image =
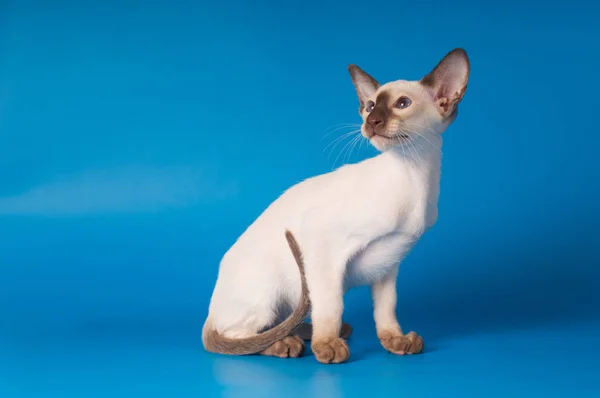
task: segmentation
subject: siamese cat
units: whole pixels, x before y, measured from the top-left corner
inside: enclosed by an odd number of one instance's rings
[[[370,284],[374,309],[374,319],[379,340],[387,351],[400,355],[421,353],[424,341],[414,332],[404,333],[396,317],[396,279],[399,265],[421,237],[437,221],[440,186],[442,134],[456,118],[459,104],[465,94],[470,72],[470,62],[464,49],[453,49],[420,81],[397,80],[382,85],[356,65],[350,65],[348,69],[359,100],[359,113],[362,118],[361,133],[380,153],[376,156],[305,180],[291,187],[273,202],[245,231],[223,257],[202,334],[204,348],[210,352],[235,355],[259,354],[287,358],[302,356],[305,340],[311,340],[311,349],[320,363],[341,363],[349,358],[350,352],[346,340],[353,329],[342,321],[344,294],[352,287]],[[302,323],[310,312],[311,324]]]

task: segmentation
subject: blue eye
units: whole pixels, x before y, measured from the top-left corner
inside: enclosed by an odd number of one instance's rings
[[[412,102],[408,97],[404,96],[403,96],[399,98],[396,104],[396,107],[400,109],[404,109],[408,107],[412,104]]]
[[[375,105],[376,104],[372,101],[368,101],[365,109],[367,113],[369,113],[374,109]]]

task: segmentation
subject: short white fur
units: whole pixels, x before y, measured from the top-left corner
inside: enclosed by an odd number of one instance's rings
[[[456,117],[457,105],[465,91],[469,73],[469,62],[463,50],[455,50],[447,55],[430,74],[420,81],[396,81],[381,85],[356,66],[349,67],[361,105],[362,133],[381,153],[376,156],[303,181],[291,187],[272,203],[246,230],[226,253],[221,261],[218,277],[211,300],[205,328],[211,327],[228,338],[241,338],[255,335],[281,321],[297,304],[300,294],[300,276],[284,235],[285,229],[293,232],[303,252],[306,276],[310,295],[314,339],[338,334],[341,326],[344,293],[350,288],[362,285],[371,285],[374,305],[374,317],[378,333],[385,331],[403,333],[396,317],[396,279],[399,265],[423,234],[437,222],[440,186],[442,134]],[[367,122],[369,115],[364,105],[373,100],[375,104],[380,93],[385,93],[390,102],[385,128],[375,135]],[[394,108],[393,101],[402,96],[410,97],[412,104],[405,109]]]

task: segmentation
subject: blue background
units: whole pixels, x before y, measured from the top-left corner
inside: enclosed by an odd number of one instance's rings
[[[600,396],[600,266],[598,132],[599,6],[587,1],[536,3],[532,1],[320,2],[230,1],[217,2],[5,1],[0,2],[0,397],[201,396],[366,396],[372,393],[424,397],[457,396]],[[358,123],[357,100],[346,67],[354,62],[381,81],[421,78],[453,47],[465,47],[471,59],[471,79],[456,122],[445,135],[440,219],[400,268],[398,313],[404,329],[418,331],[427,342],[424,355],[397,358],[384,352],[375,336],[369,292],[365,287],[348,294],[345,317],[356,329],[350,341],[351,362],[340,366],[320,366],[311,354],[297,360],[209,355],[201,348],[200,333],[221,256],[252,220],[287,187],[303,179],[376,154],[372,148],[325,147],[350,128],[328,134],[340,123]]]

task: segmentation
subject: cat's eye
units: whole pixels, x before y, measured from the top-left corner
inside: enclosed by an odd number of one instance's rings
[[[396,104],[396,107],[400,109],[404,109],[408,107],[412,104],[412,102],[408,97],[404,96],[403,96],[399,98]]]
[[[375,105],[376,104],[372,101],[368,101],[365,108],[366,112],[369,113],[374,109]]]

